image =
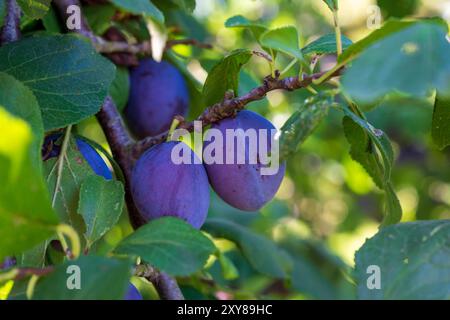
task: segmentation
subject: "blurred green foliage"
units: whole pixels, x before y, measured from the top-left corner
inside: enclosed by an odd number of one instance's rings
[[[346,140],[342,126],[342,113],[331,107],[324,119],[288,161],[286,176],[274,200],[258,213],[242,212],[227,205],[212,192],[209,219],[204,230],[209,233],[219,252],[209,259],[206,269],[192,276],[179,279],[183,292],[188,299],[226,298],[325,299],[351,299],[357,297],[353,269],[355,251],[361,247],[365,239],[376,234],[383,217],[383,191],[377,188],[362,166],[351,159],[349,154],[350,146]],[[322,0],[198,0],[191,15],[193,1],[161,1],[152,1],[164,14],[166,28],[173,39],[191,38],[214,45],[212,50],[188,46],[175,46],[173,53],[166,54],[164,58],[175,64],[188,79],[191,97],[190,119],[196,117],[206,106],[200,95],[207,73],[225,55],[236,49],[261,50],[252,31],[245,28],[226,28],[225,23],[231,16],[242,15],[252,22],[272,28],[293,25],[297,26],[300,48],[334,32],[332,15]],[[431,124],[434,97],[420,100],[396,96],[391,96],[376,105],[363,106],[367,119],[373,126],[386,132],[393,145],[395,159],[391,179],[403,209],[403,221],[438,219],[450,219],[450,147],[441,151],[431,141]],[[441,16],[443,8],[438,0],[421,1],[341,0],[339,7],[343,34],[354,42],[373,31],[368,28],[369,6],[378,3],[384,18],[410,16]],[[268,94],[266,99],[249,104],[248,108],[262,114],[280,128],[293,113],[301,108],[305,99],[312,95],[306,89],[292,92],[273,91]],[[141,20],[111,20],[113,10],[108,4],[88,8],[87,17],[96,32],[101,34],[112,25],[119,28],[128,40],[139,41],[148,39],[149,35]],[[258,85],[271,71],[267,62],[263,57],[253,55],[240,71],[237,92],[240,96]],[[90,250],[102,256],[110,253],[118,243],[132,232],[126,213],[122,212],[119,222]],[[74,131],[95,141],[109,151],[108,145],[95,116],[76,124]],[[110,92],[121,109],[125,106],[128,89],[126,70],[120,68]],[[58,32],[54,12],[50,11],[40,22],[23,19],[24,33],[31,32],[40,27],[51,32]],[[260,265],[264,260],[252,259],[244,246],[250,242],[257,248],[258,241],[263,244],[270,240],[265,258],[272,259],[270,265]],[[133,278],[133,282],[147,299],[158,298],[154,288],[144,280]],[[326,55],[320,59],[317,70],[328,70],[335,64],[335,55]],[[283,69],[293,59],[278,53],[275,62],[276,68]],[[50,250],[47,259],[51,262],[61,260],[60,253]],[[12,297],[24,294],[21,283],[12,290]],[[299,64],[286,72],[285,76],[299,75]],[[144,8],[148,15],[160,15],[152,6]],[[283,277],[285,271],[293,272],[290,280]],[[116,4],[120,7],[127,2],[116,0]],[[226,234],[233,242],[222,238],[220,234]],[[3,13],[0,6],[0,22]]]

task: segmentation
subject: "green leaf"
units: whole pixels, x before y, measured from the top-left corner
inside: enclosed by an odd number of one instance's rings
[[[50,7],[50,8],[46,14],[41,18],[43,24],[46,30],[51,33],[62,33],[64,32],[63,28],[60,23],[57,13],[53,7]]]
[[[43,138],[44,132],[43,124],[40,110],[36,98],[30,89],[22,83],[6,73],[0,72],[0,104],[10,113],[26,121],[30,125],[33,135],[33,139],[31,149],[31,163],[39,169],[41,168],[41,143]]]
[[[283,263],[284,259],[281,254],[280,250],[272,241],[249,230],[228,220],[217,218],[207,220],[203,227],[206,231],[216,237],[224,238],[235,242],[254,269],[263,274],[276,278],[285,278],[286,276]]]
[[[98,35],[101,35],[107,31],[113,24],[113,17],[116,11],[116,7],[114,5],[107,3],[108,4],[91,5],[83,7],[83,13],[88,22],[89,25],[93,32]]]
[[[0,48],[0,70],[13,76],[31,89],[36,97],[41,109],[44,125],[46,131],[76,123],[98,112],[106,96],[110,85],[114,77],[114,65],[98,54],[88,42],[74,35],[64,35],[50,36],[46,35],[26,38],[20,41],[8,44]]]
[[[222,271],[222,275],[224,279],[228,280],[232,280],[238,278],[239,276],[239,272],[236,267],[230,259],[223,253],[219,251],[218,250],[218,254],[217,258],[221,267]]]
[[[434,221],[422,221],[403,223],[384,228],[362,246],[355,255],[356,275],[358,282],[358,298],[363,299],[441,299],[445,300],[450,298],[450,220],[438,220]],[[376,275],[368,271],[368,266],[376,266],[380,268],[380,282],[381,288],[369,290],[367,284],[373,281],[368,277]]]
[[[338,59],[338,62],[345,63],[353,59],[366,49],[375,43],[390,35],[400,31],[413,25],[416,21],[409,21],[389,20],[380,28],[376,30],[370,34],[366,37],[348,47]]]
[[[89,246],[99,239],[117,223],[124,206],[124,190],[121,182],[112,180],[106,180],[102,177],[97,175],[93,175],[86,178],[81,185],[80,192],[80,197],[78,211],[83,217],[86,227],[85,237]]]
[[[214,104],[223,100],[225,93],[229,90],[233,90],[236,96],[238,92],[238,87],[239,73],[242,66],[248,62],[252,55],[251,50],[239,49],[232,52],[217,63],[209,73],[203,88],[203,95],[205,104],[209,106]]]
[[[145,261],[170,274],[186,276],[195,272],[203,267],[209,257],[216,249],[213,243],[199,231],[180,219],[172,217],[165,217],[159,219],[153,220],[138,229],[128,237],[121,241],[114,251],[114,253],[140,256]]]
[[[351,146],[350,154],[353,159],[360,163],[378,187],[385,191],[386,211],[382,226],[393,224],[400,221],[402,214],[402,209],[391,182],[390,178],[394,156],[391,144],[386,134],[382,131],[374,127],[347,109],[344,109],[345,116],[343,120],[344,131],[345,135]]]
[[[80,196],[80,189],[84,181],[90,176],[94,175],[94,173],[84,157],[79,151],[74,138],[70,138],[62,167],[61,175],[59,177],[58,168],[58,157],[48,159],[43,163],[44,173],[47,183],[48,188],[52,195],[53,207],[62,222],[66,223],[74,227],[79,234],[84,234],[85,230],[85,224],[82,217],[78,212],[78,208]],[[54,143],[58,145],[62,144],[63,137]],[[60,180],[59,188],[56,190],[58,175]]]
[[[127,103],[129,95],[130,86],[128,69],[121,67],[117,67],[116,71],[116,75],[114,80],[111,85],[110,90],[110,94],[112,98],[115,103],[118,110],[120,111],[124,109]]]
[[[58,265],[54,271],[49,275],[44,277],[38,281],[32,298],[36,300],[123,300],[129,284],[129,280],[131,276],[131,261],[95,256],[81,256],[78,260],[72,261],[68,261],[62,265]],[[80,289],[69,289],[68,285],[76,284],[74,279],[77,274],[76,268],[80,271]]]
[[[194,0],[170,0],[180,8],[190,13],[192,13],[193,12],[196,6],[196,1]]]
[[[338,9],[338,0],[323,0],[327,5],[331,11],[337,11]]]
[[[51,0],[17,0],[17,2],[21,8],[24,13],[29,17],[35,19],[39,19],[43,17],[45,15],[49,8],[51,3]]]
[[[262,33],[263,33],[268,29],[265,26],[256,22],[249,21],[249,20],[241,15],[235,15],[237,16],[230,17],[225,23],[225,27],[230,28],[246,28],[250,30],[255,38],[259,41],[259,39]]]
[[[333,104],[333,97],[328,95],[323,95],[321,94],[316,96],[306,99],[284,124],[281,128],[280,143],[280,158],[285,159],[295,153],[299,145],[305,141],[307,137],[309,137],[321,122],[328,112],[329,107]]]
[[[326,300],[336,299],[336,295],[334,291],[333,284],[321,271],[317,266],[308,259],[298,255],[293,258],[292,285],[293,289],[299,292],[304,293],[315,299],[328,299]]]
[[[47,246],[50,241],[44,241],[38,245],[33,248],[26,251],[22,254],[16,258],[16,265],[22,267],[28,267],[41,268],[45,266],[45,262]]]
[[[443,149],[450,144],[450,98],[442,96],[442,98],[438,93],[435,100],[433,116],[432,121],[432,137],[434,141],[438,148]]]
[[[291,56],[297,58],[300,62],[304,59],[301,51],[299,48],[299,36],[297,30],[294,26],[287,26],[276,29],[268,30],[260,36],[260,42],[262,46],[269,48],[276,51],[280,51]]]
[[[351,96],[358,101],[369,103],[376,101],[391,92],[398,92],[416,97],[424,97],[433,89],[437,89],[446,95],[450,94],[450,59],[450,44],[446,39],[446,31],[436,24],[428,23],[418,23],[408,28],[383,39],[366,50],[355,60],[345,73],[342,79],[344,90]]]
[[[334,33],[328,34],[323,36],[312,42],[306,46],[301,50],[303,55],[314,54],[329,54],[336,53],[336,37]],[[352,41],[346,37],[342,35],[341,37],[343,50],[347,49],[348,47],[352,45]]]
[[[32,164],[29,156],[30,148],[33,139],[31,127],[23,120],[12,115],[0,106],[0,128],[2,128],[3,136],[0,140],[0,232],[0,260],[7,256],[19,254],[26,250],[34,247],[54,234],[58,220],[51,206],[48,193],[39,170]]]
[[[149,0],[145,1],[139,0],[112,0],[112,3],[121,9],[128,12],[139,15],[143,15],[152,19],[159,24],[163,25],[165,20],[162,12]]]
[[[386,226],[395,224],[401,221],[402,213],[402,208],[399,200],[396,194],[393,186],[390,181],[385,184],[385,193],[386,211],[385,216],[382,222],[381,227],[385,227]]]

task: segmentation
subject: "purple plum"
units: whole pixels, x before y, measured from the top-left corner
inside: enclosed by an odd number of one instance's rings
[[[156,135],[168,130],[173,119],[177,115],[185,116],[187,112],[189,101],[189,95],[186,83],[180,72],[173,66],[167,62],[163,61],[159,63],[149,58],[141,60],[138,66],[130,70],[130,93],[128,103],[124,113],[126,119],[129,127],[133,134],[139,138]]]
[[[149,149],[138,159],[132,173],[131,184],[131,192],[138,210],[146,221],[166,216],[172,216],[180,218],[186,221],[196,228],[201,228],[206,218],[209,206],[209,190],[207,174],[199,159],[192,150],[182,142],[171,141],[157,145]],[[185,155],[190,162],[177,164],[173,161],[172,150],[176,146],[182,150],[180,154]]]
[[[143,300],[143,298],[142,296],[136,287],[131,283],[130,283],[126,294],[125,295],[124,300]]]
[[[261,169],[269,166],[261,163],[260,159],[266,154],[266,150],[260,150],[259,143],[259,137],[257,134],[257,144],[251,157],[249,145],[249,139],[245,139],[245,154],[241,155],[244,159],[244,164],[237,163],[238,155],[238,139],[234,137],[234,159],[233,163],[226,163],[226,157],[227,143],[226,136],[227,130],[243,129],[244,131],[250,129],[267,129],[267,149],[270,153],[271,143],[271,129],[275,129],[272,123],[255,112],[245,110],[238,113],[236,117],[223,119],[217,123],[212,125],[212,128],[217,129],[221,132],[224,138],[222,151],[223,155],[222,164],[218,163],[209,164],[205,160],[205,165],[210,183],[216,193],[226,202],[232,206],[241,210],[248,211],[257,211],[273,198],[281,183],[285,173],[285,163],[281,163],[277,173],[273,175],[261,175]],[[209,144],[214,143],[214,139],[205,142],[204,146],[206,149]],[[256,159],[253,165],[249,162],[251,158]],[[232,145],[228,146],[231,150]]]

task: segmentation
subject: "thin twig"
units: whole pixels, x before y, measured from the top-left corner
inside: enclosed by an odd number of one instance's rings
[[[125,178],[125,194],[127,206],[131,222],[135,228],[141,226],[144,222],[138,212],[131,195],[130,188],[131,169],[134,163],[129,155],[129,150],[133,141],[126,129],[116,107],[113,102],[111,97],[107,96],[100,111],[96,116],[105,134],[112,151],[114,157],[123,171]],[[184,298],[175,280],[164,273],[159,273],[155,278],[153,283],[161,299],[171,299],[182,300]],[[80,5],[79,0],[55,0],[53,2],[64,21],[68,18],[66,10],[69,5]],[[95,42],[95,37],[89,27],[83,15],[81,16],[81,30],[77,30],[78,33],[86,35]]]

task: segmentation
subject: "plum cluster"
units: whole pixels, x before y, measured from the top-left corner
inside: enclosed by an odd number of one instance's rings
[[[108,180],[112,179],[112,173],[110,169],[103,159],[99,154],[92,146],[82,139],[77,137],[75,140],[78,149],[88,164],[94,172],[98,175],[103,177]],[[53,134],[47,136],[44,141],[42,148],[42,156],[44,161],[59,156],[61,148],[61,143],[57,142],[61,138],[61,134]]]
[[[273,198],[280,185],[285,173],[285,163],[281,164],[277,174],[273,175],[261,175],[262,163],[249,164],[249,154],[245,154],[245,164],[202,164],[189,146],[179,141],[170,141],[155,146],[143,153],[136,163],[131,177],[131,192],[138,210],[146,221],[165,216],[173,216],[181,218],[196,228],[202,227],[207,215],[209,206],[209,183],[217,194],[226,202],[236,208],[246,211],[257,211]],[[158,63],[150,59],[141,61],[139,66],[131,70],[130,75],[131,90],[128,104],[125,110],[125,117],[132,132],[139,137],[151,136],[168,130],[175,115],[186,115],[189,103],[187,87],[182,76],[177,69],[167,62]],[[256,113],[249,111],[241,111],[235,117],[222,120],[211,126],[225,135],[227,129],[265,129],[269,132],[275,127],[269,121]],[[183,152],[193,160],[189,163],[174,164],[170,156],[175,145],[180,150],[180,143]],[[227,144],[223,143],[223,153],[227,151]],[[269,136],[267,144],[270,151],[271,141]],[[259,158],[260,152],[259,148],[256,153]],[[247,144],[245,150],[249,149]]]

